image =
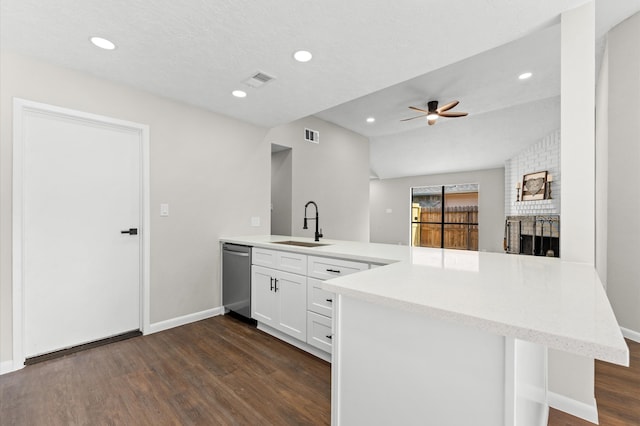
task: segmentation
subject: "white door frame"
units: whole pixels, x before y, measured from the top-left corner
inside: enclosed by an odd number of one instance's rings
[[[13,370],[23,369],[25,360],[24,347],[24,313],[23,270],[23,197],[24,159],[24,117],[26,113],[37,113],[51,116],[64,117],[80,121],[97,123],[113,127],[136,131],[140,138],[141,154],[140,158],[141,208],[140,218],[142,243],[141,247],[140,266],[140,329],[145,335],[149,329],[150,320],[149,303],[150,281],[150,206],[149,149],[149,126],[103,116],[17,98],[13,98],[13,150],[12,233],[12,272]]]

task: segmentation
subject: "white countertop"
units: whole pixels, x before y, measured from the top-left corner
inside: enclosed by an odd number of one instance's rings
[[[273,242],[288,240],[312,242],[310,238],[262,235],[258,236],[222,238],[221,241],[314,255],[340,258],[389,265],[323,282],[323,288],[336,293],[403,310],[423,313],[435,318],[451,321],[497,334],[529,341],[560,350],[622,365],[628,365],[629,352],[599,278],[592,265],[566,262],[553,258],[425,248],[321,239],[321,243],[330,245],[311,248],[277,244]]]

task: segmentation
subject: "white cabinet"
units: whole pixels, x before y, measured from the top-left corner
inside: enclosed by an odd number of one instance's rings
[[[307,343],[326,352],[332,353],[332,321],[334,293],[329,292],[321,288],[322,280],[352,274],[369,268],[368,263],[357,262],[339,259],[308,256],[307,301]]]
[[[306,272],[307,262],[306,255],[258,248],[253,248],[252,255],[252,280],[251,291],[252,309],[251,316],[257,321],[303,341],[306,341],[306,319],[307,283]]]
[[[275,334],[267,329],[271,328],[308,344],[299,346],[313,353],[311,346],[330,354],[332,350],[332,319],[334,294],[321,288],[322,281],[328,279],[355,273],[369,268],[368,263],[356,262],[347,260],[306,255],[292,252],[259,248],[254,247],[252,251],[252,286],[251,293],[252,317],[265,326],[265,331]]]

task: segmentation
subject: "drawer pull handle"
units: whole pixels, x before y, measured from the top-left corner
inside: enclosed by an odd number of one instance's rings
[[[342,272],[340,270],[330,269],[326,269],[327,272],[338,273],[338,274]]]
[[[279,289],[278,288],[278,280],[276,277],[274,280],[275,287],[274,288],[274,289],[276,293]]]
[[[331,339],[332,339],[332,335],[326,335],[326,338]]]
[[[271,282],[270,287],[270,291],[273,291],[274,289],[274,278],[272,277],[270,278]]]
[[[333,299],[326,299],[327,302],[332,303],[333,301]]]

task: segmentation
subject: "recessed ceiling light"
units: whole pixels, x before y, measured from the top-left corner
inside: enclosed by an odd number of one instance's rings
[[[299,62],[307,62],[311,60],[312,58],[312,54],[308,51],[303,50],[299,50],[294,53],[294,58]]]
[[[245,98],[247,95],[247,93],[241,90],[234,90],[232,93],[233,96],[240,98]]]
[[[375,118],[373,117],[368,117],[366,120],[367,123],[371,123],[375,122]]]
[[[91,43],[100,48],[107,50],[114,50],[117,46],[112,42],[111,41],[101,37],[97,37],[95,36],[90,38]]]
[[[529,79],[532,75],[532,73],[530,72],[524,72],[526,73],[522,73],[518,78],[521,80],[524,80]]]

